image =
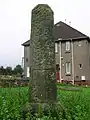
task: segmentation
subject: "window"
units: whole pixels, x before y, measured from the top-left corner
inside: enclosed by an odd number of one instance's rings
[[[68,42],[70,41],[66,42],[66,51],[70,51],[70,42]]]
[[[85,76],[81,76],[81,80],[85,80]]]
[[[27,67],[27,76],[28,78],[30,74],[29,71],[29,67]]]
[[[76,79],[79,79],[79,76],[76,76]]]
[[[79,68],[81,69],[82,68],[82,64],[79,64]]]
[[[72,63],[68,62],[66,64],[66,74],[70,74],[71,72],[71,64]]]
[[[59,64],[56,64],[56,71],[59,71],[60,69]]]
[[[55,53],[59,52],[58,51],[58,43],[55,43]]]
[[[81,46],[81,41],[78,41],[78,46]]]
[[[28,58],[26,58],[26,62],[28,62]]]

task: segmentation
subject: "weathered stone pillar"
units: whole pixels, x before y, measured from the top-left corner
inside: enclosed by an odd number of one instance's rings
[[[55,62],[55,41],[53,35],[53,29],[54,23],[53,12],[49,6],[45,4],[38,4],[32,11],[31,28],[31,32],[30,49],[30,68],[31,68],[30,71],[31,77],[29,89],[30,90],[29,95],[29,102],[32,103],[49,103],[53,102],[53,104],[56,100],[57,89],[56,88],[56,79]]]

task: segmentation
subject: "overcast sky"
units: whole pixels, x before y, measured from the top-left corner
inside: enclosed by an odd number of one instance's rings
[[[21,45],[21,44],[29,39],[30,39],[30,33],[31,15],[31,10],[38,4],[44,3],[49,5],[52,9],[54,12],[54,23],[61,21],[65,22],[65,18],[67,20],[66,22],[68,25],[70,20],[71,22],[71,26],[77,29],[87,35],[90,36],[90,0],[0,0],[0,67],[1,65],[6,66],[10,66],[14,67],[17,64],[21,64],[21,59],[23,56],[23,48]]]

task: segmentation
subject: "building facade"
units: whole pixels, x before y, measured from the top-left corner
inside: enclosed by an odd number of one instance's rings
[[[89,37],[78,31],[65,23],[61,22],[58,22],[58,23],[54,25],[54,34],[55,44],[56,62],[56,70],[58,74],[56,75],[58,75],[57,79],[61,82],[64,80],[68,81],[74,84],[75,81],[82,80],[90,80],[90,41]],[[24,47],[24,72],[26,77],[29,77],[30,75],[30,71],[29,67],[30,63],[30,40],[29,40],[22,44]]]

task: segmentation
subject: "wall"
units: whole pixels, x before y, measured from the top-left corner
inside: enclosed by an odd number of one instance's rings
[[[70,52],[66,52],[65,49],[66,42],[64,40],[61,44],[61,58],[62,56],[61,63],[61,78],[64,80],[71,80],[69,81],[74,80],[72,79],[79,81],[77,80],[81,80],[81,76],[85,76],[86,81],[87,80],[90,80],[90,45],[87,40],[82,40],[80,41],[73,41],[73,61],[74,65],[73,63],[74,70],[74,74],[72,74],[73,69],[72,68],[72,44],[71,47]],[[65,66],[66,62],[70,62],[71,64],[71,74],[67,75],[65,70],[66,70]],[[81,67],[80,69],[80,65],[81,63]]]
[[[24,46],[24,73],[26,77],[27,75],[27,67],[29,67],[30,63],[30,56],[29,58],[30,54],[30,46]]]
[[[30,51],[30,49],[31,51],[30,46],[24,46],[24,72],[26,77],[27,75],[27,68],[29,65],[30,67],[32,62],[30,62],[31,60]],[[60,64],[60,58],[59,47],[59,43],[58,46],[58,51],[55,56],[56,58],[56,64]],[[28,58],[28,62],[27,63],[26,58]]]
[[[63,57],[61,60],[61,78],[64,80],[72,80],[72,57],[71,44],[70,45],[70,51],[68,52],[66,52],[66,42],[61,42],[61,57]],[[71,64],[71,74],[67,75],[66,72],[66,62],[70,62]]]
[[[87,40],[82,40],[81,42],[80,40],[81,46],[78,46],[79,42],[80,41],[74,41],[73,45],[74,53],[74,62],[73,60],[74,64],[74,78],[76,81],[81,80],[81,76],[85,76],[86,80],[90,80],[90,42],[89,44]],[[65,46],[66,44],[67,43],[63,42],[61,44],[61,57],[63,57],[63,59],[61,59],[61,78],[63,78],[63,80],[71,80],[73,79],[72,72],[72,46],[70,51],[68,54],[65,50]],[[27,67],[29,66],[30,60],[30,46],[26,46],[25,48],[24,46],[24,57],[25,57],[24,61],[24,65],[25,77],[26,75]],[[65,68],[66,70],[65,66],[66,62],[70,62],[71,64],[71,74],[67,76],[66,73]],[[56,64],[60,64],[60,52],[59,43],[58,46],[58,53],[57,51],[55,58],[56,56]],[[82,64],[82,68],[80,70],[79,65],[80,64]],[[26,58],[28,58],[28,62],[26,62]],[[78,77],[78,78],[76,77],[77,75]]]
[[[90,66],[89,61],[90,63],[89,59],[89,55],[90,57],[89,52],[89,44],[87,40],[81,40],[83,41],[78,42],[80,41],[74,41],[74,79],[77,80],[81,80],[81,76],[85,76],[86,81],[87,80],[90,80]],[[83,65],[82,66],[80,70],[80,65],[79,64]],[[81,44],[80,46],[78,45]]]
[[[60,43],[57,43],[58,47],[58,51],[55,55],[56,59],[56,64],[60,64],[60,56],[59,49],[60,51],[59,44]]]

